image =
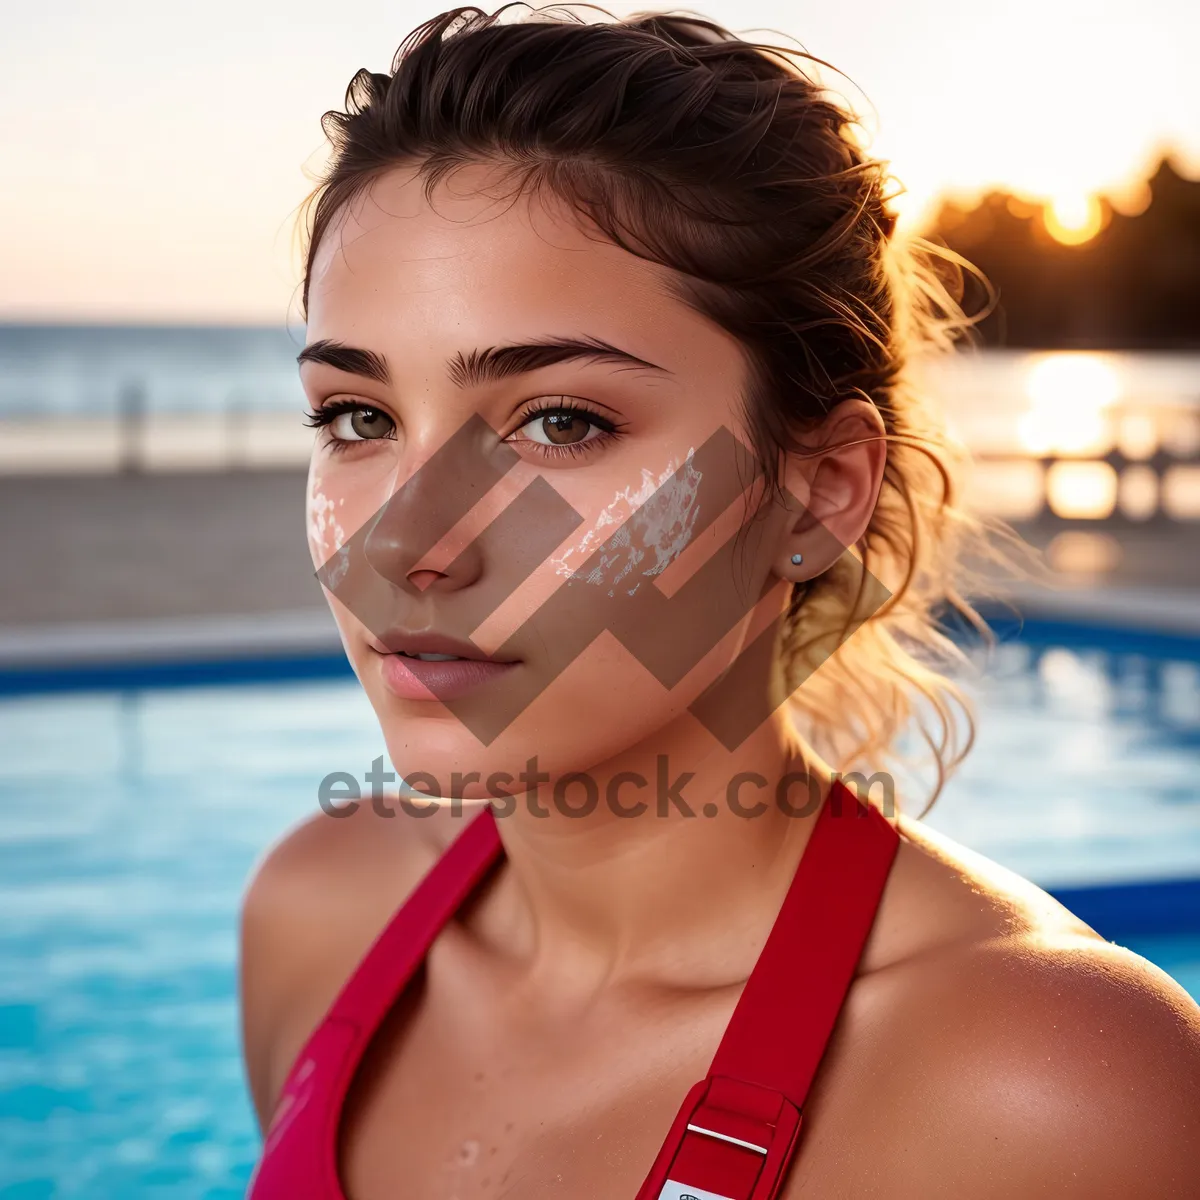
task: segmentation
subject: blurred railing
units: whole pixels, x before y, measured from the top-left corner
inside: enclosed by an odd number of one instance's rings
[[[1169,406],[1127,404],[1104,413],[1099,429],[1071,445],[1068,438],[1059,443],[1005,446],[964,437],[973,457],[970,484],[971,506],[1021,524],[1044,519],[1133,526],[1167,522],[1200,520],[1200,411]]]
[[[967,501],[972,508],[1024,525],[1048,522],[1083,528],[1132,528],[1200,521],[1200,356],[1174,361],[1168,382],[1157,381],[1134,356],[1065,353],[979,358],[963,355],[934,365],[925,382],[974,458]],[[294,408],[282,408],[275,392],[259,394],[252,385],[216,393],[207,399],[211,407],[180,411],[168,407],[141,382],[133,378],[118,389],[102,414],[0,415],[0,474],[79,474],[200,471],[303,467],[310,455],[314,434],[302,420],[303,400],[299,393]]]
[[[0,474],[90,474],[298,467],[308,463],[314,432],[304,424],[299,403],[294,411],[256,410],[235,397],[220,411],[162,411],[151,406],[145,385],[132,382],[119,390],[114,412],[100,416],[66,413],[49,416],[0,418]]]

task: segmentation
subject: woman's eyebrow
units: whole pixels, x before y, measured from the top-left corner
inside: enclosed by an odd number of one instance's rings
[[[584,359],[617,363],[633,369],[647,369],[671,375],[667,369],[634,355],[598,338],[549,338],[457,353],[445,363],[449,377],[459,388],[466,388],[532,371],[561,362]],[[391,382],[387,359],[373,351],[352,347],[333,339],[321,339],[303,348],[297,357],[297,363],[316,362],[387,385]]]
[[[390,375],[385,358],[373,351],[348,346],[334,339],[321,339],[302,348],[295,361],[301,365],[306,362],[322,363],[349,374],[358,375],[386,385],[390,383]]]

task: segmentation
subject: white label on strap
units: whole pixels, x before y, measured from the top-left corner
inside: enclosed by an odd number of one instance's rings
[[[699,1188],[692,1185],[682,1184],[672,1180],[668,1180],[659,1194],[658,1200],[732,1200],[732,1198]]]

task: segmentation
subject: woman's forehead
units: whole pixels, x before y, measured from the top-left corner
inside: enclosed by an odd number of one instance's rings
[[[386,343],[444,344],[448,336],[458,345],[492,345],[525,337],[567,333],[605,338],[657,362],[672,357],[681,372],[740,370],[739,346],[725,332],[681,301],[670,289],[670,269],[630,253],[586,229],[566,204],[542,193],[513,195],[467,189],[473,180],[486,188],[489,177],[464,171],[440,183],[426,202],[423,182],[410,172],[395,172],[377,181],[370,193],[347,205],[325,235],[312,264],[309,295],[309,339],[333,338],[387,352]]]
[[[310,289],[330,286],[376,288],[387,278],[415,292],[425,287],[502,287],[519,299],[518,291],[589,279],[598,299],[608,285],[661,294],[669,270],[633,255],[593,232],[585,231],[583,218],[558,198],[546,192],[510,194],[488,189],[488,177],[464,168],[439,182],[427,200],[424,181],[405,171],[390,172],[341,208],[315,254]]]

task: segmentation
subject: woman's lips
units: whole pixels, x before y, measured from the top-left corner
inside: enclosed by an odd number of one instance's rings
[[[401,699],[416,700],[451,700],[459,697],[513,669],[518,663],[463,658],[446,661],[426,661],[396,653],[382,654],[382,678],[387,689]]]

